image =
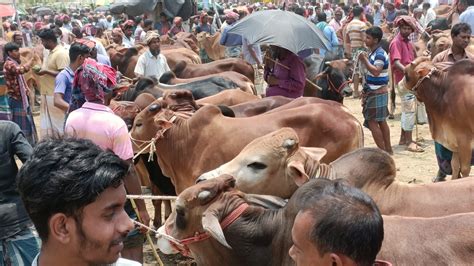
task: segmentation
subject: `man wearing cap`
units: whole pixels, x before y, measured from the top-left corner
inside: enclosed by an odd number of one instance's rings
[[[230,35],[226,34],[231,28],[239,19],[239,15],[231,10],[230,12],[226,13],[226,19],[225,21],[226,25],[223,25],[221,29],[222,31],[220,42],[221,45],[226,45],[225,52],[225,58],[234,58],[239,57],[242,51],[242,37],[234,34]]]
[[[149,31],[146,36],[145,41],[148,47],[148,51],[139,56],[137,63],[135,67],[134,72],[137,77],[153,77],[158,80],[165,71],[171,71],[167,63],[166,57],[160,54],[160,35],[155,31]]]
[[[180,17],[178,16],[173,19],[173,24],[168,33],[169,35],[174,36],[180,32],[185,32],[185,31],[182,25],[183,19]]]
[[[133,29],[134,23],[132,20],[128,20],[122,24],[122,30],[124,34],[123,37],[122,41],[122,45],[127,48],[133,47],[135,44],[135,40],[133,37]]]

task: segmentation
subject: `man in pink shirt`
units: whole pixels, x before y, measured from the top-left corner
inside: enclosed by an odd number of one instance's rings
[[[415,51],[414,46],[410,43],[409,38],[410,34],[417,30],[416,26],[416,22],[413,17],[405,16],[399,16],[395,21],[395,25],[399,28],[399,32],[390,44],[390,62],[395,83],[399,89],[401,100],[401,135],[399,145],[407,145],[407,150],[413,152],[423,152],[424,150],[415,143],[412,138],[412,132],[415,124],[416,108],[416,97],[403,87],[403,81],[400,85],[399,82],[404,78],[405,67],[415,59]]]
[[[106,106],[110,103],[112,89],[115,85],[115,70],[109,66],[98,63],[92,59],[86,59],[82,65],[76,72],[73,84],[73,91],[79,89],[81,93],[81,97],[86,101],[80,108],[70,113],[67,119],[65,129],[66,133],[78,138],[82,138],[91,140],[100,147],[105,150],[111,150],[118,156],[129,163],[131,167],[130,175],[125,178],[124,183],[128,193],[137,195],[141,194],[141,190],[140,183],[132,163],[133,155],[132,145],[125,122]],[[122,257],[140,262],[143,262],[143,248],[144,236],[135,230],[129,233],[124,243],[124,248],[121,253]],[[136,200],[139,215],[143,223],[148,225],[150,219],[143,200]],[[133,218],[135,218],[132,207],[126,205],[126,212]]]

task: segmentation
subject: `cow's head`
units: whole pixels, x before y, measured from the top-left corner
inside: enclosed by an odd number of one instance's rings
[[[167,105],[171,110],[176,111],[191,111],[193,112],[200,108],[199,107],[195,101],[191,91],[187,90],[168,90],[164,92],[163,99],[167,104]]]
[[[405,77],[401,82],[405,88],[412,91],[416,90],[417,85],[421,78],[425,77],[431,70],[433,66],[431,62],[429,57],[418,57],[405,68]]]
[[[112,100],[109,106],[115,114],[122,118],[125,122],[129,131],[132,128],[134,119],[140,111],[141,110],[135,102],[125,101],[116,101]]]
[[[165,254],[187,253],[190,250],[193,254],[201,248],[209,248],[209,245],[216,247],[216,245],[221,248],[225,247],[231,249],[224,235],[221,223],[230,213],[234,213],[235,209],[245,203],[244,197],[243,193],[235,189],[235,179],[227,174],[223,176],[197,184],[184,190],[177,198],[174,210],[163,226],[159,228],[157,238],[158,248]],[[197,239],[189,240],[195,236],[201,236]],[[208,238],[204,238],[205,234]]]
[[[318,168],[320,159],[326,154],[326,150],[322,148],[307,148],[299,147],[299,140],[295,131],[290,128],[284,128],[256,139],[250,143],[241,151],[239,155],[229,162],[214,170],[200,176],[197,181],[211,179],[222,174],[228,174],[235,177],[237,188],[247,193],[264,194],[278,196],[284,198],[289,198],[297,188],[297,185],[301,185],[308,180],[310,174]]]
[[[334,93],[338,94],[342,97],[346,97],[352,95],[353,91],[350,85],[350,80],[347,79],[348,73],[348,59],[341,59],[337,60],[327,61],[323,67],[323,75],[326,75],[324,80],[324,76],[321,77],[322,82],[326,81],[325,87],[329,90],[334,92]]]

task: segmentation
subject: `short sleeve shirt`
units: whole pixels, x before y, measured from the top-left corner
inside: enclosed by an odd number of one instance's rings
[[[371,90],[376,90],[382,87],[387,85],[389,81],[388,69],[389,65],[389,59],[387,53],[382,49],[384,48],[379,47],[373,52],[369,56],[369,64],[376,66],[381,66],[383,71],[377,76],[373,76],[369,71],[366,77],[366,82]]]
[[[65,132],[79,138],[89,139],[104,150],[110,149],[123,160],[127,160],[133,158],[133,152],[132,145],[127,126],[121,118],[114,114],[111,109],[104,105],[93,103],[85,102],[82,107],[70,113],[66,121]]]
[[[157,56],[153,56],[150,51],[147,51],[140,56],[134,70],[135,74],[140,75],[146,77],[154,77],[159,80],[159,79],[164,72],[170,71],[167,61],[164,55],[160,54]]]
[[[412,62],[415,58],[415,53],[413,45],[409,41],[408,39],[404,39],[399,33],[392,41],[389,46],[390,54],[390,61],[396,84],[403,79],[404,73],[394,67],[394,61],[399,60],[402,65],[405,66]]]
[[[72,85],[74,77],[74,71],[69,67],[67,67],[61,71],[56,77],[55,82],[55,86],[54,93],[59,93],[63,94],[63,99],[68,103],[70,103],[72,92]]]
[[[58,72],[66,68],[69,64],[69,57],[68,52],[62,45],[57,45],[49,54],[46,59],[43,66],[46,69],[52,71],[56,71]],[[50,75],[46,74],[40,77],[40,90],[42,95],[47,95],[51,96],[54,94],[55,84],[55,77]]]

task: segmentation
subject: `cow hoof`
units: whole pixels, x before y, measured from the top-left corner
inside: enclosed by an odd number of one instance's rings
[[[441,171],[439,169],[437,174],[432,180],[433,183],[439,182],[443,182],[446,181],[446,174],[445,174]]]

